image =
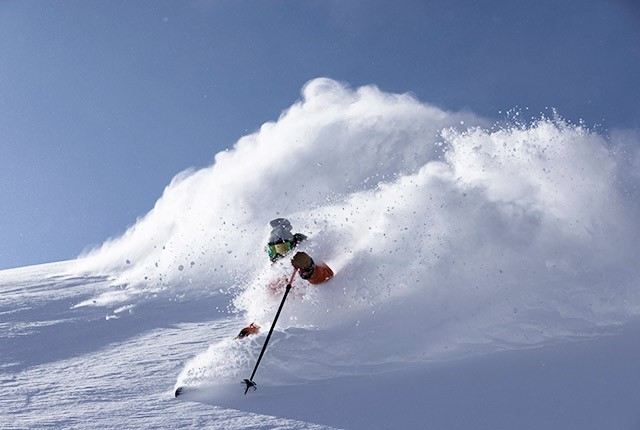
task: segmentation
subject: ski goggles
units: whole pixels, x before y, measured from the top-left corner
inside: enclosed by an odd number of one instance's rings
[[[291,243],[286,241],[281,243],[268,244],[267,250],[269,257],[274,262],[278,257],[282,257],[292,249]]]

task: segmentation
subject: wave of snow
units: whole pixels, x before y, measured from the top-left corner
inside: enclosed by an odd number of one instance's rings
[[[640,314],[639,270],[635,261],[639,231],[640,139],[636,133],[614,132],[608,136],[555,117],[495,124],[466,112],[447,112],[404,94],[388,94],[371,85],[355,89],[328,79],[314,79],[303,88],[302,98],[278,118],[239,140],[233,149],[217,154],[211,167],[179,173],[153,208],[121,237],[111,240],[79,261],[79,270],[104,272],[113,278],[112,287],[79,305],[107,305],[118,307],[162,294],[198,297],[221,291],[235,296],[229,307],[218,311],[239,315],[238,324],[254,321],[267,328],[280,298],[265,286],[275,277],[287,277],[289,268],[270,265],[263,250],[270,218],[286,216],[298,231],[310,236],[305,246],[314,258],[326,261],[336,272],[335,279],[316,289],[296,280],[293,296],[287,303],[263,371],[276,383],[288,383],[301,378],[328,378],[332,375],[384,371],[410,362],[440,360],[599,334],[600,328],[627,322]],[[187,364],[177,383],[205,384],[235,381],[254,362],[259,342],[239,344],[230,340],[215,344]]]

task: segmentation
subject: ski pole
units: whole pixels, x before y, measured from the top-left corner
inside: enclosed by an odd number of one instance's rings
[[[294,279],[297,272],[295,268],[286,286],[285,292],[272,324],[269,332],[266,338],[250,378],[243,380],[243,385],[244,383],[246,387],[244,395],[246,395],[250,388],[257,389],[257,384],[253,380],[259,365],[264,354],[272,334],[289,292],[292,287],[292,283]]]

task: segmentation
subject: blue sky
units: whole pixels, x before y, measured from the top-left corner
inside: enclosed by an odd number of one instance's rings
[[[54,1],[0,0],[0,269],[68,259],[120,233],[151,209],[173,176],[184,169],[209,165],[216,153],[232,146],[238,138],[275,119],[299,97],[303,84],[322,75],[356,86],[374,84],[389,92],[411,92],[419,99],[449,110],[465,110],[500,120],[506,110],[518,107],[535,116],[551,107],[571,121],[583,120],[603,132],[618,128],[640,128],[640,9],[632,0],[450,1],[275,1]]]

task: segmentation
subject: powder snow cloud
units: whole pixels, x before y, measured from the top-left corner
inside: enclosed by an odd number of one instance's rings
[[[80,269],[111,273],[115,290],[97,295],[95,303],[108,305],[163,292],[196,296],[215,288],[233,293],[231,309],[248,320],[264,322],[273,314],[264,287],[272,271],[263,249],[270,218],[289,217],[295,230],[309,235],[309,251],[337,270],[330,289],[307,291],[299,285],[306,298],[286,307],[285,324],[344,330],[357,343],[357,330],[350,332],[346,327],[364,327],[395,343],[407,359],[536,344],[564,337],[588,335],[599,327],[625,322],[639,314],[637,244],[639,237],[639,137],[634,131],[617,131],[606,135],[553,117],[497,124],[468,112],[447,112],[407,94],[389,94],[372,85],[354,89],[324,77],[307,82],[300,98],[275,121],[240,139],[232,149],[217,154],[211,167],[178,173],[151,211],[121,237],[113,238],[78,262]],[[410,327],[429,330],[420,343],[411,336],[398,336]],[[387,359],[370,344],[363,345],[372,361]]]

